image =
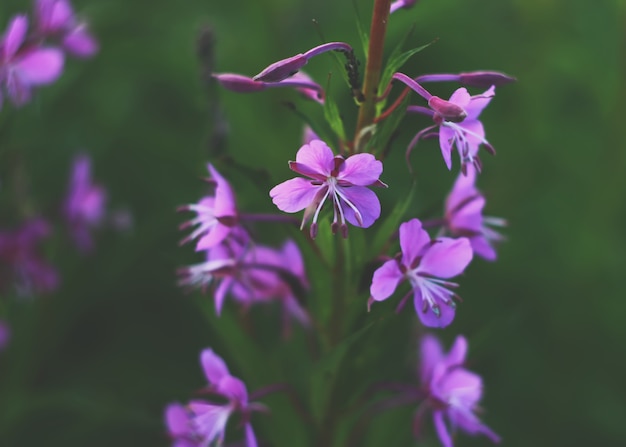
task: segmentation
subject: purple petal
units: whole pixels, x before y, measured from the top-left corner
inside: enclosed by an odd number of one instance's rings
[[[362,186],[367,186],[376,182],[379,178],[383,170],[383,164],[379,161],[371,154],[362,153],[360,154],[353,155],[347,158],[341,167],[337,179],[349,182],[353,185]]]
[[[470,104],[471,98],[466,88],[463,87],[458,89],[453,93],[449,99],[449,103],[450,102],[461,107],[467,111],[466,107]]]
[[[497,260],[497,254],[494,248],[484,236],[480,235],[481,236],[470,237],[470,243],[475,254],[490,262]]]
[[[337,189],[345,198],[341,200],[341,205],[344,211],[346,220],[355,226],[367,228],[373,224],[380,216],[381,210],[380,203],[375,193],[367,188],[360,186],[354,186],[350,187],[337,187]],[[355,211],[346,203],[345,199],[349,201],[356,207],[360,214],[361,218],[361,224],[357,218]]]
[[[455,131],[448,127],[444,126],[440,126],[439,133],[439,141],[442,154],[445,163],[448,169],[450,170],[452,166],[451,151],[452,153],[452,144],[455,138]]]
[[[422,223],[417,219],[411,219],[411,220],[400,225],[399,230],[400,247],[402,252],[402,262],[408,269],[418,257],[423,255],[423,251],[430,244],[431,239],[427,232],[422,227]]]
[[[61,75],[63,67],[64,59],[63,53],[58,50],[49,48],[35,50],[28,53],[15,62],[15,69],[19,72],[19,76],[23,81],[29,85],[35,85],[48,84],[55,81]]]
[[[443,411],[433,411],[433,419],[436,431],[439,438],[443,446],[444,447],[453,447],[453,443],[447,428],[444,421],[443,415]]]
[[[189,415],[186,409],[180,404],[175,403],[167,405],[165,412],[165,422],[169,436],[176,437],[187,435],[190,431],[189,422]]]
[[[449,238],[439,238],[437,242],[426,251],[416,271],[440,278],[450,278],[460,274],[467,266],[471,261],[473,253],[468,238],[453,239]]]
[[[296,162],[307,167],[313,171],[326,177],[330,176],[331,172],[334,167],[334,154],[327,144],[320,140],[314,140],[299,149],[296,156]]]
[[[450,216],[448,216],[449,221],[448,224],[452,231],[457,230],[461,232],[464,230],[467,231],[482,232],[483,220],[482,211],[485,205],[485,198],[481,196],[476,196],[475,198],[469,201],[463,206]]]
[[[215,309],[218,316],[222,314],[221,313],[226,295],[230,290],[233,284],[233,280],[230,278],[224,278],[216,290],[214,294]]]
[[[215,440],[223,441],[225,428],[232,411],[229,406],[219,406],[196,401],[191,401],[188,406],[195,415],[192,420],[195,431],[202,435],[204,444],[202,445],[209,445]]]
[[[195,250],[200,251],[206,250],[215,246],[222,242],[228,235],[231,231],[231,227],[229,227],[218,222],[215,226],[214,226],[203,236],[198,240]]]
[[[468,119],[476,120],[484,108],[488,105],[495,94],[495,87],[491,86],[488,90],[486,90],[483,94],[471,97],[469,104],[465,108],[468,115],[467,118]]]
[[[230,185],[222,175],[210,164],[207,165],[212,179],[216,182],[215,199],[215,215],[219,217],[226,216],[234,216],[237,214],[236,210],[235,197],[234,193]]]
[[[210,349],[206,349],[201,352],[200,361],[206,378],[210,384],[217,385],[224,377],[231,376],[226,365],[222,358],[218,356]]]
[[[255,81],[251,78],[242,75],[230,73],[223,73],[212,75],[225,89],[239,93],[245,93],[256,92],[264,90],[267,88],[265,83]]]
[[[87,27],[84,23],[77,26],[64,36],[63,41],[63,47],[69,52],[75,56],[85,58],[95,55],[99,51],[99,46],[97,42],[89,32]]]
[[[454,406],[471,411],[481,399],[482,395],[482,380],[480,376],[463,368],[455,368],[450,370],[443,376],[441,381],[437,385],[438,391],[443,398]]]
[[[467,131],[465,133],[465,137],[468,142],[470,155],[475,156],[478,151],[479,146],[484,142],[485,137],[485,133],[484,128],[481,122],[475,119],[469,119],[459,124],[460,127]]]
[[[468,346],[466,338],[460,335],[455,339],[455,341],[449,352],[446,356],[445,361],[449,367],[461,365],[465,362]]]
[[[254,433],[252,427],[250,423],[245,424],[245,431],[246,447],[256,447],[258,446],[255,434]]]
[[[0,62],[8,62],[16,53],[24,41],[28,26],[28,20],[26,16],[22,15],[18,15],[12,19],[2,40],[3,55],[2,56],[4,60]]]
[[[303,144],[310,144],[311,141],[320,139],[318,135],[314,132],[312,128],[307,125],[304,129],[303,138]]]
[[[394,259],[386,262],[374,272],[372,279],[372,283],[370,287],[370,294],[374,300],[381,301],[391,296],[402,279],[403,275],[399,268],[396,260]]]
[[[418,287],[414,291],[414,304],[416,312],[420,320],[425,326],[430,327],[443,328],[449,325],[453,320],[455,316],[455,308],[445,304],[442,300],[437,297],[434,299],[439,307],[439,315],[435,314],[430,306],[426,306],[426,312],[423,311],[424,307],[422,292]]]
[[[446,203],[445,207],[447,211],[455,210],[458,206],[468,198],[476,195],[478,191],[475,186],[476,173],[474,169],[468,169],[467,174],[459,173],[451,191],[446,199]]]
[[[441,344],[435,336],[428,334],[423,336],[420,346],[420,376],[422,384],[426,385],[430,382],[435,366],[443,360],[444,356]]]
[[[248,397],[247,390],[245,384],[239,379],[229,375],[222,378],[217,385],[217,390],[222,394],[230,399],[237,401],[240,405],[247,405]]]
[[[304,54],[299,54],[279,61],[272,64],[253,77],[254,81],[273,82],[279,82],[293,75],[302,67],[307,64],[308,60]]]
[[[318,186],[312,185],[310,180],[298,177],[286,181],[274,187],[269,193],[275,205],[282,211],[290,213],[297,212],[309,206],[313,201],[316,193],[323,186]]]

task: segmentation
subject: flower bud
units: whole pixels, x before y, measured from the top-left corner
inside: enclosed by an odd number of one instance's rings
[[[436,96],[432,96],[428,101],[429,106],[446,121],[455,122],[462,122],[466,118],[467,114],[465,110],[461,107],[449,101],[444,100]]]
[[[507,75],[503,73],[492,71],[474,71],[476,72],[460,73],[459,76],[459,82],[464,85],[478,87],[483,87],[498,86],[510,83],[515,82],[516,78]]]
[[[241,93],[245,93],[261,91],[266,89],[265,83],[257,82],[250,78],[242,75],[229,73],[223,73],[221,74],[213,74],[213,76],[225,89]]]
[[[272,64],[255,76],[253,78],[254,81],[272,82],[279,82],[293,75],[308,62],[308,58],[303,54],[299,54],[294,56],[277,62]]]

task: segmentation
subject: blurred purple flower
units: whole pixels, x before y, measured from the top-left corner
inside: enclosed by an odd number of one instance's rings
[[[173,442],[172,447],[200,447],[200,441],[196,435],[193,432],[191,424],[192,412],[180,404],[176,403],[172,403],[167,406],[165,410],[165,423],[168,435]]]
[[[2,89],[4,89],[10,100],[17,106],[22,106],[30,100],[33,87],[52,83],[59,77],[63,69],[64,57],[62,52],[57,49],[40,47],[26,42],[26,34],[29,22],[25,16],[16,16],[11,21],[5,34],[0,42],[0,109],[2,105]]]
[[[421,357],[420,374],[422,384],[428,395],[428,402],[433,411],[434,424],[439,438],[444,447],[452,447],[453,443],[449,428],[446,424],[446,418],[453,431],[457,428],[471,435],[483,434],[495,443],[500,443],[500,437],[478,419],[475,413],[482,395],[482,379],[478,375],[463,368],[467,350],[467,340],[462,336],[458,336],[449,352],[444,354],[440,343],[434,336],[425,335],[421,343]]]
[[[444,327],[450,324],[454,318],[456,305],[453,298],[459,298],[447,288],[455,288],[459,285],[439,278],[447,279],[461,274],[472,259],[472,251],[469,241],[465,238],[456,239],[446,238],[431,239],[418,219],[413,219],[400,225],[399,232],[401,255],[386,262],[374,272],[370,292],[373,300],[380,301],[387,299],[395,290],[401,281],[408,280],[411,284],[416,312],[423,324],[430,327]],[[402,299],[399,308],[403,305],[411,292]]]
[[[4,290],[11,285],[15,285],[18,295],[29,295],[50,292],[57,288],[59,280],[56,270],[52,266],[42,259],[37,251],[38,243],[50,235],[50,227],[44,219],[31,219],[15,230],[9,231],[0,231],[0,290]]]
[[[483,217],[482,212],[486,202],[485,198],[475,186],[476,176],[475,169],[470,167],[466,175],[460,174],[457,179],[452,190],[446,199],[445,210],[445,223],[447,231],[455,237],[467,237],[475,254],[489,261],[494,261],[497,256],[493,244],[504,240],[503,236],[488,226],[506,226],[506,220],[493,217]]]
[[[305,209],[301,227],[312,217],[310,232],[313,239],[316,235],[319,212],[328,198],[332,201],[334,215],[332,225],[333,234],[339,229],[344,237],[347,237],[347,221],[353,225],[365,228],[370,227],[380,215],[380,203],[375,193],[368,189],[367,186],[387,186],[378,179],[383,169],[382,163],[369,154],[355,154],[346,159],[340,156],[334,156],[331,149],[321,140],[314,140],[300,148],[294,161],[289,162],[290,169],[309,178],[310,180],[299,177],[288,180],[274,187],[269,193],[274,203],[280,210],[291,213]]]
[[[196,251],[206,250],[222,242],[231,232],[238,222],[238,215],[235,202],[234,192],[229,184],[212,165],[208,163],[208,169],[211,176],[208,181],[215,186],[214,194],[203,198],[196,204],[190,204],[179,207],[179,211],[192,211],[198,214],[195,218],[184,223],[178,228],[182,230],[197,225],[197,228],[180,242],[181,245],[196,239],[199,239],[196,245]]]
[[[64,49],[75,56],[84,58],[93,56],[98,50],[98,44],[92,35],[89,33],[87,25],[83,22],[78,21],[68,0],[35,0],[35,8],[36,28],[38,33],[44,37],[55,37],[60,39]]]
[[[210,349],[205,349],[201,354],[201,362],[204,372],[209,384],[207,391],[215,394],[227,400],[226,404],[216,404],[203,401],[191,401],[188,406],[193,415],[191,419],[191,426],[194,433],[199,436],[201,440],[200,445],[205,446],[209,445],[216,440],[220,446],[223,443],[226,425],[231,415],[237,411],[241,414],[245,427],[246,447],[257,447],[257,442],[250,421],[251,411],[261,411],[265,409],[263,405],[255,403],[249,403],[247,390],[245,384],[239,379],[231,375],[223,360]]]
[[[9,326],[7,322],[3,320],[0,320],[0,352],[4,350],[7,346],[9,343],[11,336],[11,331]]]
[[[63,205],[63,213],[69,227],[71,235],[79,250],[86,253],[92,250],[94,245],[90,230],[101,225],[104,218],[107,198],[106,190],[100,185],[93,183],[91,176],[91,160],[87,154],[80,154],[74,159],[67,197]]]

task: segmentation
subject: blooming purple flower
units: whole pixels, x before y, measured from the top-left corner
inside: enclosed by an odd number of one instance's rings
[[[3,320],[0,320],[0,352],[2,352],[7,346],[10,340],[11,336],[11,331],[9,326],[7,322]]]
[[[418,219],[413,219],[400,225],[399,231],[401,254],[395,258],[386,262],[374,272],[370,292],[373,300],[382,301],[391,296],[401,281],[408,280],[411,285],[416,312],[423,324],[430,327],[444,327],[450,324],[454,318],[456,305],[453,298],[459,298],[447,288],[456,288],[458,284],[442,280],[461,274],[472,259],[472,250],[467,238],[452,239],[444,237],[432,240]],[[406,295],[401,302],[402,306],[409,295]]]
[[[94,55],[98,50],[98,45],[95,39],[89,32],[86,24],[77,20],[70,3],[68,0],[36,0],[35,5],[36,28],[41,35],[47,37],[56,37],[60,39],[65,50],[78,57],[89,57]]]
[[[107,195],[105,189],[100,185],[94,184],[91,177],[91,160],[87,154],[80,154],[74,160],[68,193],[63,208],[63,213],[70,229],[71,235],[79,249],[84,252],[90,252],[93,248],[93,240],[90,233],[91,229],[100,226],[104,218]]]
[[[241,414],[245,425],[246,447],[257,447],[257,442],[252,427],[249,421],[251,412],[265,409],[263,405],[249,402],[247,390],[245,384],[239,379],[230,375],[229,371],[223,360],[210,349],[205,349],[201,354],[201,364],[209,384],[207,390],[227,400],[226,404],[216,404],[198,400],[189,402],[188,408],[193,415],[190,420],[193,433],[201,439],[200,446],[207,446],[216,440],[220,446],[223,441],[227,422],[231,415],[237,411]]]
[[[0,231],[0,290],[4,290],[10,285],[14,285],[18,293],[22,295],[31,295],[37,293],[44,293],[53,291],[58,285],[59,280],[56,270],[52,266],[42,259],[37,251],[37,244],[43,239],[49,236],[51,230],[47,222],[42,219],[33,219],[23,224],[20,228],[10,231]]]
[[[302,228],[307,220],[312,217],[310,233],[313,238],[317,235],[317,222],[320,211],[328,198],[332,201],[334,215],[332,225],[333,234],[339,229],[343,236],[347,236],[347,221],[353,225],[365,228],[370,227],[380,215],[380,203],[375,193],[368,189],[367,186],[387,186],[379,180],[383,165],[370,154],[356,154],[345,159],[341,156],[334,156],[331,149],[321,140],[314,140],[300,148],[294,161],[289,162],[290,169],[310,179],[306,179],[299,177],[288,180],[274,187],[270,192],[274,204],[283,211],[290,213],[306,209],[302,222]]]
[[[429,404],[433,411],[434,424],[439,438],[444,447],[452,447],[453,443],[449,428],[446,424],[446,419],[453,430],[457,428],[472,435],[484,434],[494,443],[500,442],[500,437],[480,421],[474,413],[482,396],[482,379],[478,375],[463,368],[467,350],[467,340],[462,336],[458,336],[454,344],[448,353],[444,355],[440,342],[433,336],[427,335],[422,339],[421,348],[421,364],[420,373],[422,385],[427,393]]]
[[[181,230],[197,225],[195,230],[181,241],[181,245],[195,239],[199,239],[196,245],[196,251],[205,250],[215,246],[225,239],[237,224],[238,218],[234,193],[229,184],[212,165],[208,163],[208,169],[211,177],[207,180],[215,186],[214,194],[203,198],[196,204],[191,204],[180,207],[178,211],[192,211],[198,214],[195,218],[184,223],[180,226]]]
[[[485,198],[475,186],[476,176],[475,168],[470,167],[466,175],[460,174],[457,179],[452,190],[446,199],[445,208],[445,223],[447,231],[455,237],[467,237],[475,254],[489,261],[494,261],[497,255],[492,243],[503,241],[503,236],[489,226],[503,226],[507,223],[503,219],[492,217],[483,217],[482,212],[486,202]]]
[[[30,100],[33,87],[52,83],[59,77],[63,69],[64,57],[62,52],[53,48],[43,48],[26,42],[26,34],[29,22],[25,16],[16,16],[10,23],[8,29],[0,42],[0,109],[2,105],[3,96],[2,89],[4,89],[10,100],[17,106],[22,106]]]

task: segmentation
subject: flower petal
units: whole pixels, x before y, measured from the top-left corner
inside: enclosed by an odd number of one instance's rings
[[[422,227],[422,223],[417,219],[411,219],[410,221],[402,223],[399,228],[400,247],[402,252],[402,262],[408,269],[418,257],[423,255],[425,249],[429,246],[431,239],[427,232]]]
[[[441,238],[436,240],[436,243],[429,248],[424,255],[417,269],[418,273],[423,273],[440,278],[450,278],[460,274],[465,269],[472,259],[473,254],[468,238],[462,238],[457,239],[447,238]]]
[[[61,74],[63,69],[64,59],[63,53],[56,49],[48,48],[46,49],[40,49],[32,51],[22,56],[15,63],[15,67],[19,74],[20,79],[25,83],[29,85],[39,85],[53,83]]]
[[[465,362],[468,346],[466,338],[460,335],[455,339],[455,342],[446,356],[445,360],[448,367],[451,367],[461,365]]]
[[[87,26],[84,24],[80,24],[63,37],[63,47],[69,52],[75,56],[85,58],[90,57],[97,53],[99,49],[99,45],[93,36],[89,32]]]
[[[230,216],[235,216],[237,215],[234,192],[226,179],[209,163],[207,167],[211,175],[211,179],[216,182],[214,210],[215,215],[219,217]]]
[[[441,344],[435,336],[427,334],[422,337],[420,345],[420,376],[422,384],[426,385],[430,382],[435,366],[443,360],[444,356]]]
[[[286,181],[272,188],[269,194],[274,204],[282,211],[290,213],[297,212],[305,208],[313,202],[316,194],[321,188],[327,186],[320,186],[312,185],[311,181],[303,178],[298,177]]]
[[[495,95],[495,88],[496,87],[492,86],[482,94],[471,97],[471,99],[465,109],[468,115],[466,119],[474,120],[478,118],[483,109],[488,105],[491,100]]]
[[[436,431],[440,441],[444,447],[453,447],[453,443],[447,428],[444,421],[443,415],[443,411],[433,411],[433,419]]]
[[[250,423],[245,424],[245,433],[246,447],[257,447],[258,445],[254,432]]]
[[[230,399],[235,400],[241,405],[247,405],[248,397],[247,390],[245,384],[239,379],[230,375],[226,375],[221,379],[217,385],[217,390],[222,394]]]
[[[197,433],[201,435],[203,439],[203,445],[210,445],[216,438],[220,443],[223,441],[225,428],[232,410],[229,406],[219,406],[197,401],[191,401],[188,406],[195,415],[192,419],[193,427]]]
[[[449,101],[450,102],[461,107],[465,109],[471,101],[471,97],[468,92],[467,89],[462,87],[458,89],[450,96]]]
[[[313,140],[308,144],[306,144],[299,149],[296,156],[296,162],[307,167],[313,171],[326,177],[330,176],[331,171],[334,167],[334,154],[328,145],[321,140]]]
[[[189,415],[186,409],[180,404],[174,403],[167,406],[165,412],[165,422],[169,436],[175,437],[184,436],[190,432],[189,421]]]
[[[347,158],[341,167],[337,179],[349,182],[353,185],[364,186],[371,185],[377,181],[382,173],[383,169],[383,165],[381,161],[375,159],[375,158],[372,154],[363,153],[353,155]]]
[[[24,41],[28,26],[28,20],[26,16],[22,15],[18,15],[12,19],[2,40],[2,44],[3,52],[2,57],[4,60],[0,62],[8,62],[17,52]]]
[[[343,196],[341,200],[341,205],[344,211],[346,220],[352,224],[364,228],[368,228],[379,218],[381,211],[380,203],[375,193],[367,188],[362,186],[342,187],[337,186],[337,190]],[[346,203],[346,200],[350,201],[359,212],[361,217],[361,222],[357,219],[355,210]]]
[[[481,257],[487,261],[494,262],[497,258],[497,254],[495,248],[491,245],[486,237],[479,235],[480,236],[471,237],[470,240],[471,247],[475,254]]]
[[[452,148],[452,144],[454,140],[455,136],[455,132],[451,128],[441,125],[439,131],[439,138],[440,146],[443,158],[446,165],[450,171],[452,164],[451,156]]]
[[[389,297],[395,290],[402,279],[403,275],[399,268],[396,260],[393,259],[386,262],[374,272],[372,279],[372,283],[370,287],[370,293],[373,299],[377,301],[382,301]]]
[[[455,308],[446,304],[436,296],[435,301],[439,308],[439,315],[435,314],[435,313],[430,306],[426,306],[426,310],[424,313],[424,304],[422,292],[418,287],[414,291],[414,304],[416,312],[422,324],[428,327],[432,327],[443,328],[447,326],[453,321],[455,314]]]
[[[226,238],[230,232],[231,228],[218,222],[203,235],[198,241],[195,250],[200,251],[206,250],[215,246],[222,242]]]
[[[209,348],[202,351],[200,359],[205,376],[210,384],[216,385],[225,377],[230,376],[229,371],[222,358],[215,354],[212,349]]]

